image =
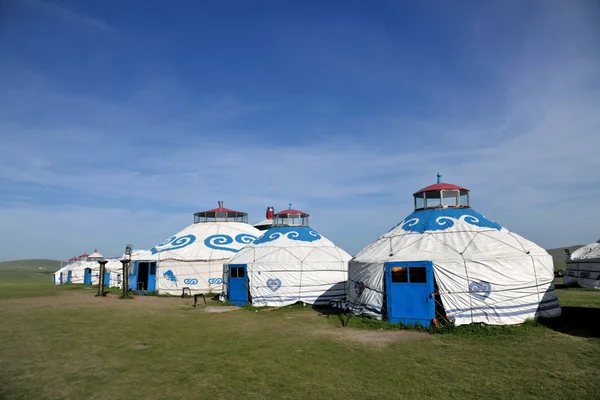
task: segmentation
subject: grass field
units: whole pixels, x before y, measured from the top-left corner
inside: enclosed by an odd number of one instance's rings
[[[94,288],[74,285],[52,286],[50,274],[0,271],[0,399],[197,399],[324,399],[440,398],[449,399],[481,398],[500,399],[600,399],[600,332],[596,326],[600,317],[600,292],[572,289],[558,291],[565,312],[562,319],[507,328],[463,328],[443,335],[393,329],[390,325],[352,317],[349,326],[342,328],[338,316],[327,317],[309,307],[254,310],[240,309],[228,312],[207,312],[218,308],[193,308],[191,299],[137,296],[134,300],[119,300],[114,292],[105,298],[96,298]]]

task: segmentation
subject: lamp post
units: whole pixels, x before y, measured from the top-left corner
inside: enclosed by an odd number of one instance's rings
[[[88,261],[97,261],[100,266],[98,292],[94,297],[105,297],[106,295],[104,288],[105,267],[108,261],[104,259],[104,256],[99,253],[95,249],[94,253],[88,256]]]
[[[129,264],[131,260],[132,251],[133,249],[133,245],[127,244],[125,252],[124,258],[120,260],[123,266],[123,290],[122,294],[120,298],[125,299],[131,298],[129,295]]]

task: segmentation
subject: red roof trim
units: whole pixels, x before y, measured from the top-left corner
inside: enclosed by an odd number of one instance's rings
[[[438,183],[431,185],[424,188],[414,193],[413,195],[429,191],[450,190],[467,190],[468,192],[468,189],[453,184],[445,183]]]
[[[303,211],[291,209],[286,209],[288,210],[283,210],[275,214],[276,216],[283,215],[309,215]]]

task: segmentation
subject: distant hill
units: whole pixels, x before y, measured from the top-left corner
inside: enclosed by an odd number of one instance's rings
[[[27,270],[31,271],[36,270],[40,270],[55,271],[61,267],[61,260],[43,259],[26,259],[24,260],[17,260],[0,262],[0,270]],[[67,263],[63,261],[63,266]]]
[[[553,257],[554,263],[554,269],[565,269],[566,267],[565,261],[566,255],[564,249],[568,249],[571,253],[577,249],[584,246],[582,245],[575,245],[571,246],[551,249],[547,249],[547,252]]]

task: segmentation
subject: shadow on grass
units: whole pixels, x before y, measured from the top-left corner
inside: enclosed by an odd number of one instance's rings
[[[537,320],[539,324],[555,331],[574,336],[600,338],[600,308],[588,307],[583,307],[563,306],[561,316],[556,318],[541,319]]]

